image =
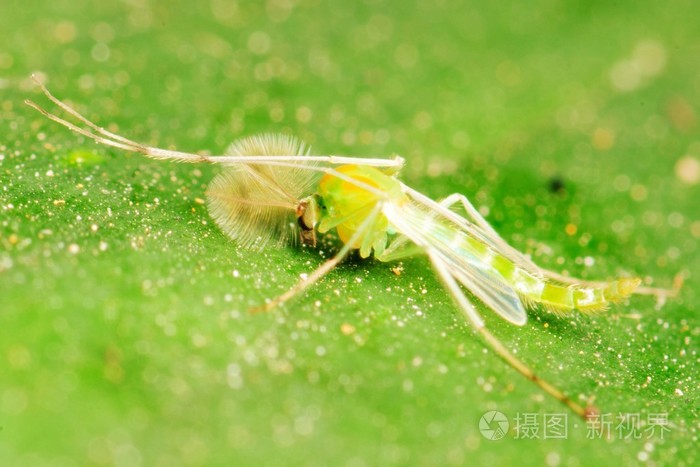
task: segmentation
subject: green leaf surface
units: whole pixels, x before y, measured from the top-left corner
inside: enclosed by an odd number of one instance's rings
[[[41,465],[544,465],[698,465],[699,391],[697,286],[700,260],[700,150],[697,3],[689,1],[556,2],[364,1],[176,1],[4,0],[0,5],[0,392],[0,465]],[[544,267],[594,280],[634,274],[659,287],[670,287],[677,272],[688,276],[679,296],[659,307],[651,297],[636,296],[602,314],[556,316],[536,310],[523,328],[513,327],[481,307],[491,331],[541,375],[584,404],[592,397],[611,429],[608,439],[592,438],[587,426],[488,351],[455,308],[423,257],[392,265],[352,257],[306,293],[271,313],[252,315],[247,311],[282,293],[332,255],[338,243],[327,238],[318,250],[287,248],[255,253],[239,248],[215,227],[202,201],[215,167],[164,163],[98,145],[51,122],[23,104],[24,98],[47,104],[29,78],[32,71],[88,117],[124,136],[156,146],[219,154],[236,138],[261,132],[293,133],[311,143],[315,153],[382,157],[397,153],[408,159],[402,180],[435,200],[457,191],[470,197],[504,238]],[[478,421],[489,411],[503,412],[511,427],[502,440],[489,440],[481,434]],[[557,437],[556,421],[565,417],[566,434]]]

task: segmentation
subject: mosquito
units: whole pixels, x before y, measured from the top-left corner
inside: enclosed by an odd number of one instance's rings
[[[24,101],[46,117],[83,136],[112,147],[142,154],[150,158],[177,162],[218,164],[223,168],[206,189],[209,213],[221,229],[242,247],[259,251],[269,247],[293,243],[316,246],[317,234],[335,230],[342,244],[336,254],[286,292],[265,303],[259,310],[270,310],[300,294],[322,278],[355,249],[363,259],[372,255],[382,263],[423,254],[465,318],[497,355],[519,373],[584,419],[595,417],[596,409],[590,405],[582,406],[554,385],[541,378],[488,330],[474,303],[475,299],[512,324],[522,326],[527,320],[526,310],[539,306],[558,315],[576,310],[585,313],[599,312],[635,293],[656,296],[660,303],[677,291],[640,286],[641,279],[624,277],[608,281],[588,281],[561,275],[538,266],[502,238],[464,195],[456,193],[436,202],[403,183],[397,178],[405,160],[398,156],[391,158],[365,158],[311,155],[309,147],[293,137],[276,134],[267,134],[243,138],[231,144],[224,156],[210,156],[151,147],[128,139],[100,127],[51,94],[44,84],[33,76],[34,80],[49,100],[79,123],[75,124],[48,111],[30,100]],[[455,209],[462,207],[462,216]]]

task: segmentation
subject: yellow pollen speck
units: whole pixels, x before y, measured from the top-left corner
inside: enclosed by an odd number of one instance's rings
[[[636,184],[631,187],[630,194],[633,200],[638,201],[643,201],[647,198],[648,192],[647,188],[644,185]]]
[[[615,134],[612,130],[604,128],[598,128],[593,132],[592,139],[592,144],[595,149],[599,150],[606,151],[612,148],[614,144],[615,140]]]
[[[691,228],[691,234],[696,238],[700,238],[700,221],[696,221],[692,223]]]
[[[308,123],[311,119],[313,115],[313,114],[312,110],[308,107],[304,106],[297,108],[296,115],[296,120],[302,123]]]
[[[354,333],[356,329],[354,326],[348,323],[343,323],[341,326],[341,332],[345,335],[350,335]]]
[[[66,21],[61,21],[56,24],[53,29],[53,33],[54,37],[58,42],[63,44],[72,42],[76,37],[77,33],[77,29],[74,23]]]
[[[577,226],[573,224],[569,223],[571,224],[567,224],[565,228],[565,231],[567,235],[572,236],[576,234],[577,232]]]
[[[675,165],[674,170],[676,177],[682,182],[689,185],[694,185],[700,183],[700,162],[698,159],[691,156],[684,156],[677,161]]]

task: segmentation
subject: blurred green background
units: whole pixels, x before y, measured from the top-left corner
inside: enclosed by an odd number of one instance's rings
[[[0,465],[341,465],[603,465],[607,464],[698,465],[698,321],[697,295],[700,232],[699,7],[693,1],[529,2],[390,1],[339,2],[271,0],[261,2],[124,0],[1,1],[0,6]],[[89,117],[131,138],[159,146],[220,154],[234,138],[261,132],[288,132],[304,138],[320,154],[407,157],[403,181],[436,199],[457,191],[469,196],[507,240],[544,266],[593,279],[633,273],[664,288],[680,270],[690,274],[679,297],[658,308],[650,297],[635,297],[599,316],[556,316],[534,311],[527,326],[518,329],[483,311],[494,333],[542,375],[584,404],[589,396],[613,422],[610,439],[588,439],[586,426],[487,351],[460,316],[421,257],[396,265],[350,259],[305,295],[269,314],[250,316],[246,310],[286,290],[333,251],[287,248],[256,254],[240,249],[216,228],[201,201],[214,168],[164,163],[96,145],[44,119],[22,103],[27,97],[48,104],[28,78],[33,71]],[[490,409],[506,414],[512,429],[500,442],[486,439],[479,432],[479,418]],[[567,413],[567,439],[544,439],[547,416]],[[537,424],[539,439],[516,439],[516,417]],[[668,430],[647,431],[659,415]]]

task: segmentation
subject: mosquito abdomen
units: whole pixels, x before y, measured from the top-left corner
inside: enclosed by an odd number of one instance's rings
[[[632,294],[641,281],[637,278],[624,278],[612,280],[598,287],[593,287],[585,285],[570,284],[564,285],[537,276],[516,266],[509,281],[526,303],[536,303],[553,312],[564,312],[576,310],[586,313],[606,310],[610,304],[626,299]]]
[[[563,312],[578,310],[585,313],[605,310],[612,303],[618,302],[629,297],[641,282],[638,278],[622,278],[610,281],[598,287],[593,287],[582,284],[570,284],[564,285],[540,276],[519,266],[478,239],[465,234],[460,231],[456,231],[450,244],[457,254],[466,254],[474,257],[485,265],[493,268],[518,294],[522,299],[524,303],[530,305],[539,304],[548,310],[554,312]],[[432,229],[438,228],[439,224],[433,224]]]

